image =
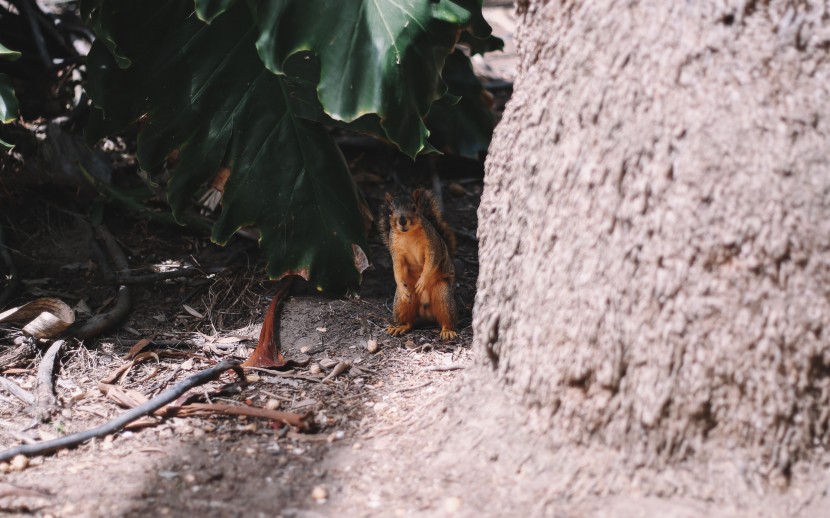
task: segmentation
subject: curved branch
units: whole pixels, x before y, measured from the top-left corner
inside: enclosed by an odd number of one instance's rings
[[[224,361],[215,366],[200,372],[180,382],[158,396],[128,411],[116,418],[95,428],[56,439],[17,447],[0,452],[0,462],[7,461],[21,454],[30,457],[48,454],[63,449],[77,446],[91,439],[111,434],[121,429],[128,424],[144,416],[149,415],[178,398],[192,388],[202,385],[217,378],[224,372],[230,369],[238,370],[238,362]],[[245,378],[239,373],[240,378]]]
[[[130,286],[122,284],[118,288],[116,304],[108,313],[96,315],[70,333],[78,339],[87,339],[104,333],[116,325],[127,316],[132,306]],[[102,225],[96,228],[96,235],[103,243],[116,268],[116,274],[120,277],[125,278],[129,276],[129,267],[126,257],[114,238]],[[101,268],[107,276],[113,276],[100,250],[95,254],[100,256]],[[97,249],[97,244],[92,241],[93,250]]]

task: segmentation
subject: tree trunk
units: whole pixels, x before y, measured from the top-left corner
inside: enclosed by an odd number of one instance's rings
[[[826,2],[726,0],[693,2],[592,0],[579,2],[519,0],[519,80],[489,152],[484,196],[479,210],[480,274],[474,314],[475,346],[511,395],[534,409],[536,428],[550,444],[611,447],[636,466],[660,467],[682,460],[703,460],[714,448],[726,448],[756,474],[788,476],[793,465],[828,443],[830,404],[830,346],[823,330],[830,329],[830,14]]]

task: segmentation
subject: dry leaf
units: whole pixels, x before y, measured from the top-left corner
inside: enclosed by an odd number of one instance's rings
[[[195,318],[203,319],[204,315],[200,313],[195,309],[187,304],[183,304],[183,307],[186,312],[192,316],[197,317]]]
[[[37,338],[49,338],[57,336],[69,327],[75,320],[75,313],[69,306],[59,299],[46,297],[37,299],[22,306],[10,309],[0,313],[0,322],[7,322],[30,321],[21,329],[26,333]]]
[[[143,338],[131,347],[126,357],[127,359],[131,359],[141,352],[146,347],[152,343],[152,339],[147,338]]]

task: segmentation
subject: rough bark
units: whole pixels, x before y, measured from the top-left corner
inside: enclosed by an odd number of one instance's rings
[[[517,37],[521,61],[514,94],[496,131],[487,162],[485,190],[479,211],[480,273],[474,314],[475,346],[510,394],[530,407],[530,420],[552,445],[610,446],[635,465],[657,467],[685,459],[702,459],[712,447],[728,447],[750,472],[787,475],[795,462],[828,445],[830,403],[830,346],[824,330],[830,327],[830,12],[825,2],[711,0],[698,2],[532,1],[518,2],[523,24]]]

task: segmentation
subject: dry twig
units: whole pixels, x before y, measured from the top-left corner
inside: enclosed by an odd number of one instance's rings
[[[35,402],[35,396],[18,385],[10,379],[0,376],[0,386],[3,386],[8,392],[28,405],[33,405]]]
[[[130,286],[123,284],[118,287],[118,293],[115,307],[105,314],[95,315],[74,331],[73,335],[79,339],[87,339],[102,334],[113,327],[127,316],[132,306]],[[96,235],[104,244],[116,268],[116,272],[119,277],[129,277],[129,267],[126,257],[114,238],[102,225],[96,228]],[[100,267],[108,276],[112,275],[105,258],[99,258]],[[94,251],[98,248],[97,256],[103,256],[97,244],[93,240],[92,245]]]
[[[57,356],[65,343],[65,340],[56,340],[49,348],[42,358],[38,368],[36,385],[35,390],[35,406],[34,413],[42,421],[47,421],[52,415],[57,407],[57,401],[54,388],[54,367]]]
[[[36,353],[36,347],[32,338],[25,337],[14,348],[5,350],[0,356],[0,369],[5,369],[16,366],[30,359]]]
[[[18,455],[35,456],[48,454],[59,450],[77,446],[91,439],[111,434],[118,431],[128,424],[142,417],[149,415],[178,398],[189,390],[213,380],[229,369],[234,369],[241,379],[243,376],[238,367],[238,363],[225,361],[185,379],[151,400],[128,411],[116,418],[95,428],[56,439],[13,448],[0,452],[0,462],[7,461]]]
[[[188,268],[142,275],[126,275],[122,273],[109,277],[117,284],[130,285],[137,284],[150,283],[165,280],[180,278],[185,278],[222,273],[226,271],[226,268],[220,267],[214,268]]]
[[[429,366],[422,369],[424,371],[428,371],[441,372],[459,370],[465,369],[465,365],[453,364],[448,364],[450,365],[445,365]]]
[[[217,414],[246,416],[263,418],[281,422],[287,425],[303,430],[309,429],[311,422],[311,413],[300,414],[249,406],[225,404],[195,403],[191,403],[178,407],[170,407],[166,410],[165,415],[186,417],[189,416],[197,416]]]

